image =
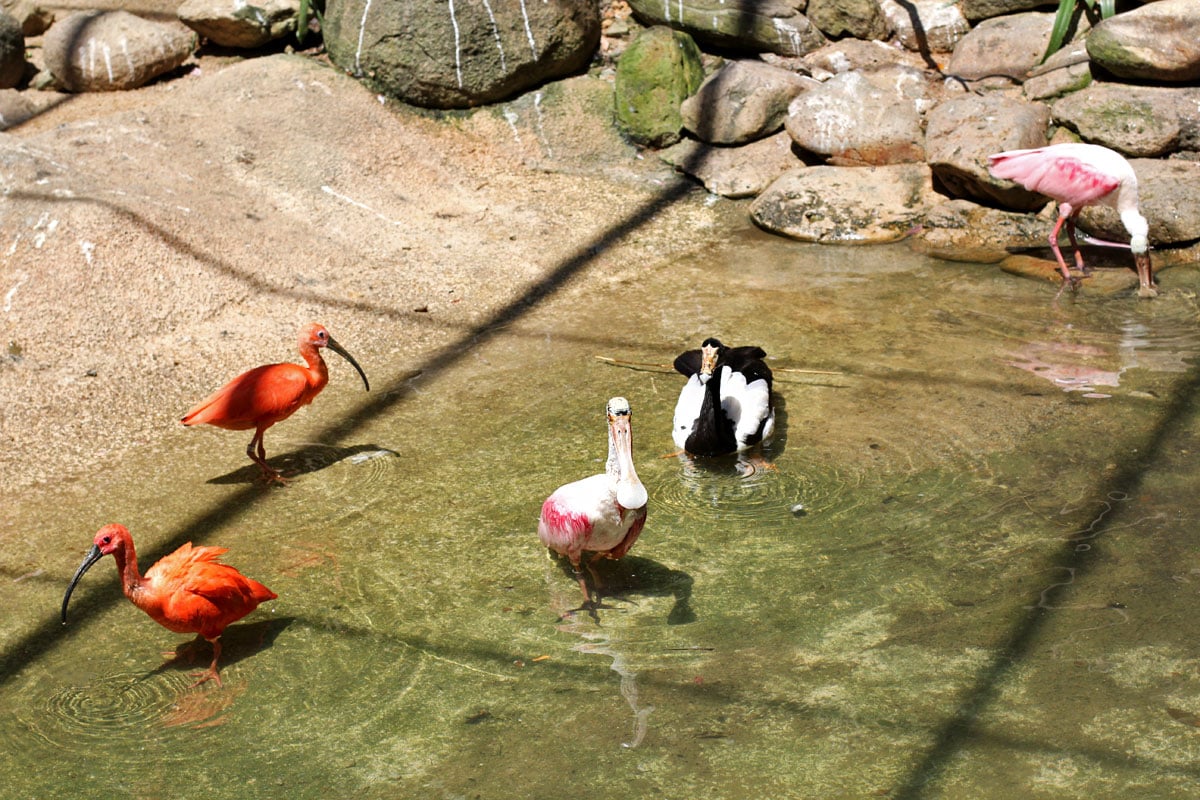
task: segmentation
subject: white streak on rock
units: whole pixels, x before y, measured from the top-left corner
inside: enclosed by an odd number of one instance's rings
[[[366,0],[360,22],[360,28],[355,56],[355,77],[362,77],[361,61],[361,57],[367,17],[371,4],[371,0]]]
[[[122,36],[121,43],[121,48],[124,55],[130,77],[134,75],[136,71],[133,59],[128,47],[128,42],[126,38]]]
[[[519,145],[521,140],[519,134],[516,123],[519,119],[519,115],[506,104],[503,109],[503,116],[510,126],[515,140]]]
[[[29,279],[29,274],[22,272],[17,283],[9,289],[5,296],[3,307],[5,313],[11,312],[12,306],[12,302],[19,288]],[[14,248],[16,243],[14,240]]]
[[[404,223],[389,218],[367,205],[351,198],[338,192],[328,185],[323,185],[321,188],[323,192],[351,205],[368,212],[391,225],[399,226]]]
[[[483,4],[485,8],[491,23],[493,34],[495,38],[499,55],[502,74],[507,74],[506,61],[502,42],[500,34],[492,9],[488,0],[483,0]]]
[[[455,61],[457,84],[460,90],[463,86],[461,66],[460,32],[454,11],[454,4],[453,0],[448,0],[448,6],[454,34]]]
[[[111,54],[111,50],[107,43],[102,44],[103,57],[106,69],[107,78],[110,85],[115,83],[112,65]]]
[[[538,55],[536,45],[530,24],[525,4],[525,0],[520,0],[521,10],[528,41],[531,49],[531,56],[536,61]]]
[[[773,18],[773,24],[781,42],[785,42],[790,46],[792,55],[801,55],[803,50],[802,39],[800,32],[793,26],[779,18]]]

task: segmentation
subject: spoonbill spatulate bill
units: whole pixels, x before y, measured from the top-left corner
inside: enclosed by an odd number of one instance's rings
[[[641,533],[647,514],[647,492],[638,477],[633,463],[631,409],[625,397],[613,397],[607,402],[608,454],[605,472],[563,485],[553,492],[542,506],[538,527],[538,539],[552,551],[569,559],[583,594],[585,607],[591,606],[593,600],[580,566],[584,551],[593,553],[586,564],[598,591],[601,582],[594,565],[600,559],[620,559],[628,552]]]

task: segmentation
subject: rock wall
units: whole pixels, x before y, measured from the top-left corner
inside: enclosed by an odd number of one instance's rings
[[[20,92],[0,92],[0,129],[36,113],[38,88],[76,92],[123,89],[177,74],[197,45],[277,49],[299,33],[320,32],[319,46],[338,68],[398,101],[436,109],[464,109],[514,101],[530,89],[546,99],[567,94],[544,89],[584,73],[612,87],[612,113],[605,123],[721,196],[754,199],[748,211],[763,228],[806,241],[871,243],[916,236],[929,251],[948,258],[1002,258],[1013,249],[1044,244],[1021,214],[1052,214],[1046,197],[990,176],[986,159],[994,152],[1073,141],[1102,145],[1133,160],[1152,245],[1176,262],[1200,259],[1200,212],[1190,200],[1200,182],[1200,1],[1162,0],[1133,6],[1106,20],[1078,7],[1063,48],[1044,60],[1055,17],[1037,0],[557,0],[498,2],[494,0],[329,0],[321,19],[300,19],[297,0],[275,0],[260,7],[220,0],[190,0],[179,7],[179,20],[143,19],[121,12],[80,12],[52,23],[42,42],[42,72],[23,63],[23,31],[41,31],[52,17],[30,0],[7,0],[0,22],[0,87],[16,85]],[[1088,208],[1080,218],[1084,229],[1120,239],[1124,229],[1112,208]],[[962,219],[988,220],[986,232]]]

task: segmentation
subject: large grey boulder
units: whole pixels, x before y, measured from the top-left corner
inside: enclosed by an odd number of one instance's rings
[[[865,40],[875,40],[888,37],[890,25],[877,0],[808,0],[806,15],[823,33],[832,38],[839,38],[847,36]]]
[[[518,3],[447,3],[443,0],[406,0],[402,2],[381,2],[377,0],[328,0],[323,31],[326,48],[334,63],[380,92],[412,104],[433,108],[466,108],[505,99],[548,80],[568,75],[584,67],[598,48],[601,22],[594,3],[582,3],[577,0],[546,0]]]
[[[1087,141],[1105,146],[1133,157],[1153,157],[1164,156],[1179,150],[1200,150],[1200,87],[1157,87],[1094,82],[1085,89],[1065,96],[1053,103],[1052,112],[1055,121],[1076,131]]]
[[[898,41],[910,51],[951,52],[961,38],[969,32],[970,26],[959,5],[945,0],[907,0],[903,4],[893,0],[880,0],[880,7],[885,15]]]
[[[1013,99],[997,93],[980,95],[969,93],[942,103],[929,114],[927,129],[928,163],[943,186],[954,197],[976,199],[1014,209],[1033,210],[1044,206],[1047,199],[1010,182],[992,178],[986,168],[986,158],[990,154],[1007,150],[1046,146],[1050,114],[1046,106]]]
[[[836,74],[858,70],[870,70],[898,64],[917,67],[922,65],[922,61],[916,54],[899,50],[887,44],[877,41],[868,41],[853,39],[845,39],[829,43],[800,58],[804,70],[809,71],[814,78],[825,79]]]
[[[1046,6],[1046,0],[960,0],[961,10],[965,17],[972,22],[1009,15]]]
[[[739,144],[762,138],[780,130],[792,99],[806,89],[819,84],[796,73],[758,61],[729,61],[719,70],[708,77],[694,94],[682,103],[680,111],[684,127],[702,141],[712,144]]]
[[[828,40],[804,13],[806,0],[649,0],[628,0],[637,18],[650,25],[666,25],[688,32],[696,41],[745,53],[769,52],[787,56],[799,56],[821,47]]]
[[[181,66],[194,52],[197,42],[197,34],[178,21],[158,21],[145,19],[123,11],[91,11],[75,13],[57,22],[44,37],[43,52],[45,65],[62,88],[71,92],[132,90]]]
[[[1022,92],[1028,100],[1047,100],[1086,88],[1093,80],[1090,61],[1085,45],[1081,42],[1073,42],[1052,54],[1046,61],[1032,69],[1022,86]]]
[[[970,81],[995,76],[1003,76],[1018,82],[1024,80],[1028,72],[1040,62],[1049,42],[1054,17],[1052,13],[1029,12],[983,21],[962,38],[954,49],[947,71]]]
[[[866,72],[857,71],[838,74],[816,88],[797,95],[790,107],[784,127],[801,149],[827,158],[830,164],[856,166],[919,162],[924,160],[922,121],[917,102],[904,94],[904,73],[892,80],[872,80]]]
[[[1171,82],[1188,82],[1200,79],[1200,3],[1195,0],[1159,0],[1099,22],[1087,37],[1087,49],[1093,61],[1115,76],[1136,80]]]
[[[751,216],[755,223],[769,231],[803,241],[846,244],[884,243],[901,239],[910,234],[928,209],[941,200],[933,190],[930,169],[923,164],[904,164],[867,168],[821,166],[796,168],[784,174],[751,204]]]

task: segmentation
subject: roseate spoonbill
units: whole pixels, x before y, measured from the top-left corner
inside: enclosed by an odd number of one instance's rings
[[[1104,205],[1115,209],[1131,237],[1129,248],[1133,254],[1140,282],[1139,297],[1152,297],[1158,294],[1154,286],[1148,243],[1148,222],[1139,210],[1137,177],[1129,161],[1112,150],[1098,145],[1079,143],[1063,143],[1040,148],[1002,152],[988,156],[988,170],[994,177],[1013,180],[1028,189],[1045,195],[1058,202],[1059,218],[1049,237],[1049,242],[1059,264],[1066,285],[1077,286],[1078,279],[1072,278],[1058,245],[1059,230],[1065,225],[1074,251],[1076,267],[1085,274],[1089,273],[1077,243],[1075,233],[1076,218],[1083,207],[1090,205]],[[1119,243],[1090,239],[1096,244],[1125,247]]]
[[[773,380],[771,369],[761,360],[767,355],[759,346],[727,347],[711,336],[704,340],[700,349],[686,351],[675,359],[674,368],[689,379],[680,393],[674,413],[673,438],[677,446],[692,455],[703,456],[724,455],[742,451],[770,437],[774,431],[775,415],[770,396]]]
[[[605,472],[564,485],[555,490],[543,504],[538,525],[538,537],[549,549],[569,559],[584,596],[584,607],[592,604],[586,580],[580,570],[581,555],[585,550],[594,553],[587,565],[598,591],[601,583],[593,565],[600,559],[620,559],[627,553],[641,533],[647,514],[647,493],[634,468],[632,450],[631,407],[624,397],[613,397],[607,402],[608,456]]]
[[[284,482],[283,476],[267,464],[263,439],[265,431],[274,424],[289,417],[301,407],[312,402],[328,382],[328,371],[319,349],[327,347],[346,359],[359,373],[368,392],[369,384],[367,377],[355,359],[339,345],[322,325],[311,323],[300,330],[298,348],[308,366],[287,362],[256,367],[240,375],[190,410],[180,421],[186,426],[206,423],[229,430],[256,430],[246,450],[247,454],[261,469],[267,481]]]
[[[103,527],[95,534],[92,547],[77,570],[63,598],[61,622],[66,623],[68,602],[74,588],[88,569],[105,555],[113,554],[121,578],[124,594],[139,608],[161,625],[176,633],[196,633],[212,644],[213,658],[208,670],[194,674],[200,678],[193,686],[212,680],[221,685],[217,667],[221,650],[219,638],[227,626],[251,613],[262,602],[274,599],[278,596],[261,583],[244,576],[232,566],[221,563],[218,559],[228,550],[218,547],[195,547],[189,542],[158,561],[143,576],[139,574],[134,544],[129,529],[116,523]]]

